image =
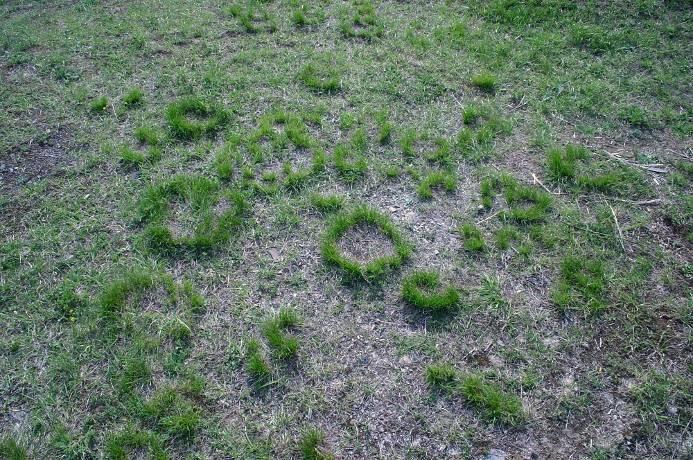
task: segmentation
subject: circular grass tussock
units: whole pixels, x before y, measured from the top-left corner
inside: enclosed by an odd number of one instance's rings
[[[232,230],[241,225],[243,216],[247,210],[246,198],[238,192],[221,193],[216,182],[201,176],[178,176],[162,184],[152,186],[147,189],[139,204],[140,219],[145,223],[145,239],[150,247],[163,252],[181,250],[206,250],[224,243],[230,239]],[[179,200],[190,206],[196,224],[190,236],[175,236],[166,222],[170,212],[170,204],[175,200]],[[230,208],[217,215],[214,209],[224,197],[230,204]]]
[[[333,94],[340,90],[341,75],[335,68],[329,67],[325,64],[320,65],[306,64],[302,69],[297,78],[305,85],[316,93]]]
[[[363,279],[367,281],[371,281],[379,279],[389,271],[398,267],[411,256],[412,248],[392,222],[386,215],[366,206],[360,206],[352,210],[339,214],[332,219],[322,239],[321,248],[322,255],[327,263],[340,267],[348,277],[355,279]],[[390,239],[394,247],[394,254],[377,258],[367,263],[362,263],[345,257],[340,250],[338,244],[339,240],[346,234],[348,230],[359,225],[372,225],[378,228],[386,237]]]
[[[222,127],[229,120],[229,113],[221,107],[213,104],[209,104],[197,98],[189,97],[174,102],[168,106],[166,113],[166,119],[174,135],[179,138],[184,139],[196,139],[208,134],[214,133]],[[194,121],[189,118],[193,116],[204,120],[202,121]]]
[[[403,280],[402,291],[402,296],[406,302],[422,310],[435,311],[442,311],[451,309],[457,306],[460,300],[460,294],[458,290],[451,286],[441,290],[439,289],[441,284],[439,274],[435,272],[427,271],[416,271]]]

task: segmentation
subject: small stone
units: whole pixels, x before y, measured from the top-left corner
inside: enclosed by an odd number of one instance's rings
[[[667,412],[672,416],[677,414],[678,412],[678,408],[675,406],[668,406],[667,408]]]
[[[412,359],[407,355],[404,355],[406,356],[402,356],[399,360],[399,363],[403,365],[409,365],[412,363]]]

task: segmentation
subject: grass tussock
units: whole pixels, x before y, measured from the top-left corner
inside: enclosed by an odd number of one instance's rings
[[[131,453],[139,451],[147,452],[149,458],[157,460],[168,460],[169,458],[163,447],[163,443],[160,436],[150,431],[141,430],[131,426],[118,433],[110,435],[106,440],[105,451],[106,458],[113,460],[126,460],[131,458]]]
[[[315,428],[312,428],[305,431],[302,435],[299,444],[299,449],[304,460],[332,460],[336,458],[323,447],[325,436],[321,431]]]
[[[439,187],[445,190],[447,193],[451,193],[455,191],[457,184],[457,180],[454,174],[443,171],[436,171],[426,175],[417,188],[417,194],[424,199],[431,199],[433,196],[433,189]]]
[[[247,33],[254,34],[263,32],[272,33],[276,32],[278,28],[277,21],[265,8],[260,5],[254,4],[243,5],[239,4],[235,4],[228,7],[226,11],[230,16],[234,17]]]
[[[402,296],[406,302],[422,310],[435,312],[453,309],[460,303],[460,293],[458,289],[451,286],[441,289],[440,275],[438,273],[429,271],[417,271],[408,276],[403,280],[402,289]]]
[[[109,104],[109,100],[106,96],[102,96],[94,99],[90,104],[90,110],[94,113],[101,113],[105,112]]]
[[[294,337],[290,336],[285,332],[289,329],[297,327],[302,321],[295,311],[288,309],[281,309],[277,316],[268,320],[263,324],[262,329],[263,334],[269,345],[272,349],[276,357],[283,360],[295,358],[298,351],[298,340]]]
[[[465,223],[460,227],[459,232],[464,239],[464,246],[465,250],[473,252],[480,252],[485,251],[486,245],[481,232],[480,229],[473,224],[469,223]]]
[[[546,167],[548,176],[555,182],[575,191],[589,191],[626,196],[644,196],[650,194],[650,188],[639,171],[632,167],[622,164],[614,166],[604,161],[594,160],[592,154],[583,147],[574,145],[567,145],[564,149],[556,148],[550,148],[546,155]]]
[[[312,194],[310,198],[311,205],[319,211],[326,214],[333,213],[341,210],[345,205],[346,201],[344,197],[337,195],[330,195]]]
[[[233,230],[241,225],[248,206],[244,195],[239,192],[222,193],[217,183],[202,176],[185,176],[181,175],[161,184],[150,186],[144,193],[139,203],[139,212],[140,220],[145,223],[144,235],[147,243],[153,249],[162,251],[179,250],[206,250],[226,242],[231,238]],[[181,201],[190,209],[193,220],[191,235],[175,235],[166,223],[169,217],[171,202]],[[223,199],[229,203],[229,209],[216,212],[214,208]]]
[[[552,301],[562,310],[577,310],[589,314],[597,313],[603,310],[607,305],[605,297],[606,283],[606,275],[603,263],[599,260],[573,256],[568,256],[562,261],[560,269],[560,278],[552,294]]]
[[[355,38],[370,41],[383,36],[384,30],[384,26],[382,21],[376,14],[375,8],[370,0],[355,0],[353,3],[353,11],[349,14],[345,15],[340,22],[340,29],[343,36],[347,38]]]
[[[460,375],[451,365],[443,363],[429,366],[426,372],[426,380],[430,386],[450,393],[462,395],[467,402],[481,412],[485,419],[493,423],[500,423],[508,425],[516,425],[522,422],[525,417],[521,400],[516,396],[503,390],[499,385],[488,381],[481,374],[466,374]]]
[[[332,94],[340,90],[341,86],[341,75],[333,66],[308,64],[303,67],[297,78],[307,87],[317,93]]]
[[[322,258],[328,263],[340,267],[349,278],[370,281],[381,279],[387,272],[400,266],[411,255],[412,249],[410,245],[404,238],[388,217],[373,209],[364,206],[360,206],[352,210],[340,213],[331,220],[322,238],[321,247]],[[394,246],[394,254],[384,255],[364,264],[347,258],[343,255],[338,245],[340,238],[344,236],[348,230],[359,225],[373,225],[385,236],[390,239]]]
[[[220,106],[215,104],[209,104],[198,98],[192,97],[188,97],[174,102],[169,105],[166,111],[166,118],[173,135],[181,139],[198,139],[205,135],[210,135],[221,129],[228,121],[230,117],[230,113]]]
[[[348,144],[341,144],[336,147],[333,153],[334,163],[339,175],[347,182],[355,182],[364,176],[368,168],[368,164],[365,155],[368,144],[367,136],[364,130],[357,129]]]

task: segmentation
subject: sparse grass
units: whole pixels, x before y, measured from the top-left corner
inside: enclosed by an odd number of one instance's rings
[[[440,276],[437,272],[425,271],[417,271],[404,278],[402,286],[402,296],[406,302],[420,309],[434,312],[453,309],[460,303],[460,293],[457,288],[450,286],[440,290]]]
[[[206,103],[199,98],[189,97],[177,101],[169,105],[166,111],[166,119],[173,134],[177,137],[183,139],[197,139],[203,136],[212,134],[220,129],[226,124],[229,119],[229,112],[217,105]],[[189,118],[194,117],[200,121]]]
[[[347,276],[353,279],[363,279],[367,281],[372,281],[380,279],[389,271],[398,267],[410,257],[412,251],[411,247],[387,216],[373,209],[364,206],[360,206],[350,211],[346,211],[337,215],[330,221],[321,241],[321,254],[327,263],[340,267]],[[339,240],[345,235],[348,230],[359,225],[373,225],[385,236],[390,239],[394,247],[394,253],[380,256],[364,264],[347,258],[343,255],[338,245]]]
[[[610,166],[604,162],[586,161],[592,159],[592,156],[584,147],[569,145],[563,150],[556,148],[549,149],[547,153],[547,168],[549,176],[554,181],[576,186],[580,190],[598,191],[604,193],[614,193],[626,196],[644,196],[650,191],[641,174],[633,168],[625,165]]]
[[[472,105],[465,106],[462,112],[462,117],[464,124],[463,128],[458,132],[455,144],[455,148],[461,155],[465,159],[471,162],[476,163],[486,160],[492,156],[494,143],[495,139],[501,136],[507,135],[512,132],[512,124],[501,116],[487,105]]]
[[[693,182],[687,160],[692,128],[689,67],[691,8],[682,1],[599,2],[484,0],[436,2],[318,2],[313,0],[204,2],[143,0],[127,4],[83,0],[75,2],[0,2],[0,407],[0,457],[78,458],[174,458],[300,458],[303,430],[318,426],[324,435],[306,435],[307,454],[356,458],[484,458],[492,446],[512,454],[527,445],[541,458],[689,458],[691,383],[688,353],[693,316],[688,249],[693,239]],[[338,254],[358,263],[358,274],[323,262],[320,236],[334,220],[353,211],[352,203],[365,203],[387,214],[417,250],[408,269],[378,226],[365,222],[337,239]],[[458,287],[465,315],[423,313],[402,317],[400,291],[409,272],[438,268],[440,284],[422,296]],[[188,97],[224,108],[230,115],[212,131],[177,134],[166,118],[167,107]],[[237,218],[229,233],[211,246],[180,245],[195,238],[199,227],[210,236],[240,192],[254,210]],[[431,171],[441,171],[458,179],[455,193],[423,203],[415,190]],[[212,182],[195,192],[148,194],[182,176]],[[484,253],[463,251],[467,239],[455,233],[463,223],[475,223],[485,242]],[[511,395],[521,396],[531,421],[525,430],[493,425],[516,419]],[[156,225],[176,242],[153,248],[145,230]],[[304,315],[298,328],[290,315],[266,316],[283,306],[293,306]],[[376,267],[362,284],[364,266],[383,255],[399,260]],[[185,112],[183,121],[205,126],[214,116]],[[476,88],[469,80],[488,71],[493,84]],[[346,150],[339,171],[332,156],[340,143]],[[139,206],[148,195],[153,214],[145,216]],[[255,337],[257,353],[246,353],[246,343]],[[451,365],[426,372],[427,363],[447,363]],[[428,381],[434,393],[422,399]],[[562,440],[557,448],[541,439]],[[109,455],[114,438],[120,451]]]
[[[424,177],[417,188],[417,192],[420,197],[424,199],[431,199],[433,196],[433,189],[437,187],[442,187],[447,193],[451,193],[455,191],[457,183],[457,179],[453,174],[443,171],[435,171]]]
[[[231,5],[226,9],[227,13],[237,19],[239,23],[247,33],[253,34],[263,32],[271,33],[276,32],[278,27],[275,19],[263,6],[251,3],[245,6],[238,4]]]

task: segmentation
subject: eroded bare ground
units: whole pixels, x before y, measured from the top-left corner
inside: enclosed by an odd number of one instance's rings
[[[0,5],[0,62],[3,86],[0,90],[0,229],[0,458],[165,458],[593,458],[688,458],[691,454],[691,152],[688,5],[678,2],[627,2],[604,4],[483,2],[451,3],[392,2],[220,3],[209,0],[170,2],[152,0],[135,4],[104,2],[11,3]],[[324,243],[336,215],[348,212],[363,204],[387,217],[413,249],[409,259],[370,278],[325,262]],[[345,231],[335,246],[348,259],[363,265],[395,253],[396,245],[374,226],[359,224]],[[436,313],[403,300],[403,280],[420,271],[437,271],[441,285],[426,292],[457,288],[460,301]],[[169,116],[176,103],[191,99],[229,114],[208,132],[193,132],[219,114],[187,113],[192,129]],[[249,208],[235,220],[199,229],[209,202],[218,216],[238,206],[239,194]],[[199,246],[170,246],[150,231],[162,201],[168,213],[160,219],[173,237]],[[257,138],[265,114],[290,120]],[[455,376],[441,385],[432,370],[452,368]],[[316,82],[305,77],[309,63],[326,72]],[[325,151],[324,168],[311,154]],[[469,389],[473,378],[483,383],[475,393]],[[163,184],[180,188],[157,195]]]

